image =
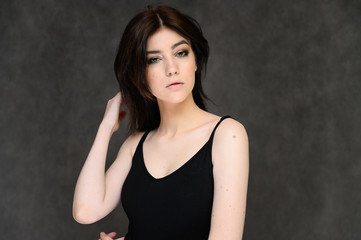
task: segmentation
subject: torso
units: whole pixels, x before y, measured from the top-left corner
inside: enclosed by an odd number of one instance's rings
[[[133,156],[131,168],[122,188],[121,201],[129,220],[128,231],[125,240],[152,239],[167,240],[171,239],[178,240],[184,239],[197,240],[207,239],[210,231],[212,209],[214,193],[214,185],[212,155],[213,140],[217,127],[223,120],[213,114],[214,118],[206,119],[191,130],[168,141],[162,142],[157,136],[155,131],[136,134],[136,138],[140,137]],[[181,145],[183,150],[176,146]],[[158,162],[157,158],[161,158]]]

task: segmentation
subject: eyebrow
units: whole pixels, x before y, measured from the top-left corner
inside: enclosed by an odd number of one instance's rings
[[[186,44],[189,45],[187,41],[183,40],[182,40],[178,42],[173,45],[172,45],[171,49],[173,50],[178,46],[182,44]],[[161,51],[147,51],[146,54],[148,54],[161,53]]]

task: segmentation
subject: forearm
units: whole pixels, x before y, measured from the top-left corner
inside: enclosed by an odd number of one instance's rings
[[[75,189],[73,207],[73,213],[76,220],[84,221],[84,218],[93,219],[96,215],[96,211],[103,207],[105,192],[105,169],[106,157],[110,140],[112,133],[112,129],[105,124],[101,123],[99,127],[93,144],[79,176]]]

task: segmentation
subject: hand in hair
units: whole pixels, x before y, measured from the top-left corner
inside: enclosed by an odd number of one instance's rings
[[[113,240],[112,237],[113,239],[116,235],[116,232],[113,232],[106,234],[103,232],[100,233],[100,239],[98,240]],[[124,240],[124,237],[120,238],[114,240]]]
[[[113,98],[109,100],[107,104],[105,113],[102,122],[102,124],[107,126],[111,129],[112,133],[116,132],[119,128],[120,124],[126,115],[126,111],[120,111],[120,107],[122,104],[122,100],[120,92],[118,92]]]

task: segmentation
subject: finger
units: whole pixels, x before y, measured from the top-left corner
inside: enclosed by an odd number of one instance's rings
[[[119,102],[120,105],[121,100],[121,96],[119,91],[114,97],[113,96],[114,101]]]
[[[114,98],[119,97],[120,97],[120,93],[121,94],[119,90],[116,95],[115,94]]]
[[[103,240],[112,240],[112,238],[111,238],[103,232],[101,232],[100,235],[100,239]]]
[[[119,238],[114,240],[124,240],[125,238],[126,237],[123,237]]]
[[[116,236],[116,232],[111,232],[107,234],[110,238],[114,238]]]
[[[124,97],[121,92],[119,92],[120,104],[121,106],[126,105],[126,103]]]

